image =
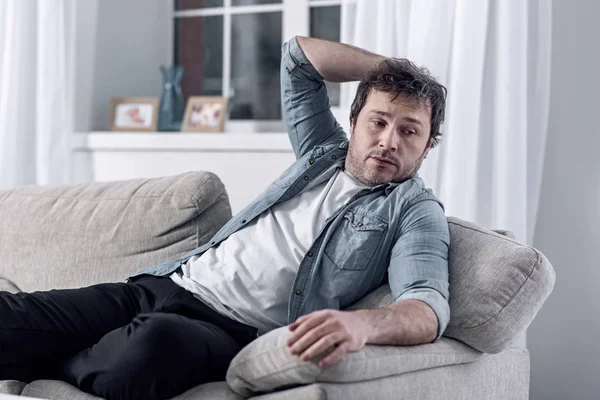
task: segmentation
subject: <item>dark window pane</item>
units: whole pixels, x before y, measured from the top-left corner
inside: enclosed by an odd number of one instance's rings
[[[281,4],[282,0],[232,0],[232,5],[234,6],[247,5],[252,5],[271,4]]]
[[[325,7],[311,7],[310,12],[310,29],[311,37],[315,37],[329,40],[339,42],[340,38],[341,10],[340,6],[327,6]]]
[[[340,41],[341,12],[341,6],[326,6],[324,7],[311,7],[310,12],[310,36],[313,37],[338,42]],[[340,84],[336,83],[326,82],[330,102],[332,106],[340,106]]]
[[[279,68],[282,40],[282,12],[277,12],[267,13],[232,15],[232,22],[231,86],[232,92],[230,115],[230,119],[281,119]]]
[[[175,64],[183,66],[182,91],[187,101],[188,96],[207,95],[222,96],[223,66],[223,16],[208,16],[205,17],[175,18]]]
[[[223,7],[223,0],[175,0],[175,10],[185,10],[202,8],[215,7]]]

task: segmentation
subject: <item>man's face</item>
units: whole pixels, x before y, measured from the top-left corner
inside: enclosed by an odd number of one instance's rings
[[[372,90],[368,97],[365,105],[359,114],[356,120],[351,122],[349,149],[345,164],[346,170],[362,183],[373,186],[389,182],[401,182],[412,176],[419,168],[430,147],[430,108],[422,104],[409,101],[400,96],[392,102],[393,94]]]

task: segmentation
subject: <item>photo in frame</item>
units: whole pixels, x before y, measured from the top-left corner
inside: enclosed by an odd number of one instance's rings
[[[155,97],[116,97],[111,99],[110,116],[110,131],[156,131],[157,127],[159,99]]]
[[[223,132],[223,127],[227,113],[228,99],[224,97],[210,96],[193,96],[188,99],[181,130],[184,132]]]

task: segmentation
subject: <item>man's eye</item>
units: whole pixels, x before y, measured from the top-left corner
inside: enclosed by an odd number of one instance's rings
[[[405,133],[409,135],[416,135],[416,131],[412,130],[405,130]]]
[[[375,126],[380,127],[386,126],[385,125],[382,121],[378,120],[374,120],[373,122]]]

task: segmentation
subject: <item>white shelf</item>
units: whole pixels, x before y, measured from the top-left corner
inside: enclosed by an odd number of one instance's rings
[[[171,132],[138,132],[94,131],[76,133],[73,138],[72,147],[75,152],[95,151],[93,152],[147,151],[192,152],[200,151],[205,152],[262,152],[291,153],[292,149],[287,134],[283,133],[193,133]]]

